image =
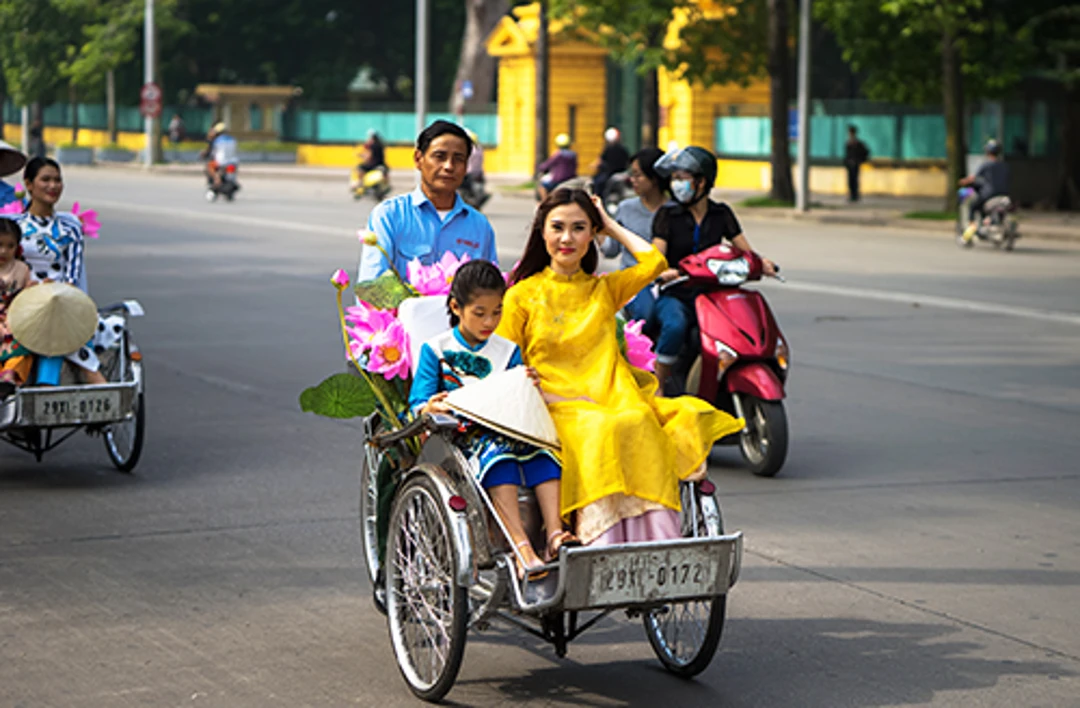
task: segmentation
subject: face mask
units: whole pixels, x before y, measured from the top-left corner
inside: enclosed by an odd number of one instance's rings
[[[681,203],[689,203],[694,197],[696,191],[691,180],[675,180],[671,182],[671,191],[674,198]]]

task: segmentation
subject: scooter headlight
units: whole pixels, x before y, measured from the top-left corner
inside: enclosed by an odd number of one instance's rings
[[[750,272],[750,264],[744,256],[733,260],[710,259],[706,260],[706,267],[714,274],[721,285],[730,286],[736,286],[742,284],[748,279]]]
[[[787,371],[790,364],[790,351],[786,342],[782,337],[778,337],[775,353],[775,357],[781,369]]]

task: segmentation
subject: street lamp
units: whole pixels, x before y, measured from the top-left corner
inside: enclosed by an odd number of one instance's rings
[[[799,188],[796,195],[796,210],[800,212],[808,212],[810,185],[809,140],[810,48],[811,0],[801,0],[800,5],[799,49],[798,64],[798,96],[797,100],[798,122],[797,155],[799,175]]]
[[[426,126],[426,122],[428,86],[428,60],[427,55],[428,33],[428,18],[429,0],[416,0],[416,29],[415,76],[414,89],[416,132],[418,136]]]

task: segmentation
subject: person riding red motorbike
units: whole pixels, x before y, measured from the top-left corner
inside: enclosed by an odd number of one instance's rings
[[[753,251],[733,211],[727,204],[708,199],[717,175],[717,162],[714,155],[702,147],[691,146],[669,152],[658,159],[653,169],[670,183],[669,190],[675,203],[666,205],[659,209],[653,222],[653,243],[668,260],[669,268],[659,276],[662,285],[681,276],[677,266],[681,260],[725,241],[741,251]],[[688,342],[688,337],[695,322],[694,300],[700,291],[690,284],[670,286],[658,297],[648,327],[656,337],[656,372],[662,394],[669,395],[665,388],[671,377],[672,369]],[[762,258],[762,268],[764,275],[776,275],[776,268],[772,261]]]

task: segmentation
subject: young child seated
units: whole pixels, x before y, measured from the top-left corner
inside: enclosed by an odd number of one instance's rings
[[[7,218],[0,218],[0,399],[13,392],[15,387],[25,383],[30,374],[33,360],[29,352],[15,341],[7,325],[7,308],[18,293],[28,285],[31,279],[31,270],[22,259],[20,243],[22,235],[18,222]]]
[[[449,413],[445,400],[450,391],[499,371],[523,365],[521,354],[516,345],[494,333],[502,314],[502,302],[506,287],[502,274],[490,262],[477,260],[465,264],[456,272],[448,300],[452,329],[423,343],[410,393],[410,406],[416,413]],[[546,560],[557,558],[560,546],[578,543],[576,537],[563,529],[560,513],[560,466],[552,454],[545,450],[478,427],[469,434],[467,452],[479,460],[479,479],[489,495],[517,550],[519,579],[528,574],[535,580],[546,573],[524,530],[518,507],[518,485],[534,488],[547,534]]]

